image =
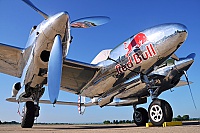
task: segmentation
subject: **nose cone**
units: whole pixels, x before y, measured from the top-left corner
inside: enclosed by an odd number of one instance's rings
[[[181,45],[186,39],[188,34],[187,27],[185,25],[181,24],[173,24],[172,26],[175,32],[174,35],[175,36],[179,37],[176,39],[178,39],[180,43],[178,44]]]
[[[179,48],[183,43],[186,40],[188,32],[187,33],[187,29],[185,25],[177,23],[172,23],[168,24],[161,25],[155,30],[157,30],[156,35],[157,35],[157,39],[156,46],[159,52],[160,56],[160,57],[165,58],[165,57],[167,58]]]
[[[174,27],[175,31],[180,32],[187,32],[187,27],[185,25],[178,23],[173,23],[175,24],[170,24],[168,25]]]
[[[43,21],[41,28],[41,29],[43,33],[49,40],[53,40],[55,36],[56,35],[58,34],[62,36],[63,37],[66,31],[66,29],[69,29],[69,16],[67,12],[63,12],[56,14],[48,18],[47,20]]]
[[[164,36],[163,38],[164,40],[169,42],[169,45],[172,45],[172,47],[175,46],[175,47],[179,47],[186,39],[188,34],[187,27],[185,25],[178,23],[173,23],[169,24],[163,25],[163,30]]]
[[[55,31],[59,32],[63,32],[63,29],[66,29],[66,24],[68,27],[69,16],[67,12],[62,12],[57,14],[53,16],[51,16],[53,17],[49,19],[52,19],[52,23],[51,26]]]

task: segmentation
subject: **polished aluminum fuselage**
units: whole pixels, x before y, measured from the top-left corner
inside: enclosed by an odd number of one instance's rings
[[[136,35],[129,38],[112,50],[111,51],[108,59],[100,62],[96,64],[100,69],[88,83],[84,86],[82,88],[79,93],[80,95],[85,96],[92,98],[101,96],[111,90],[121,87],[122,84],[141,73],[146,74],[150,73],[152,70],[158,66],[177,50],[180,45],[184,42],[187,36],[187,30],[185,26],[181,24],[162,24],[164,25],[159,25],[140,32],[141,33],[145,34],[146,40],[140,45],[139,50],[135,51],[137,48],[133,46],[132,50],[128,49],[124,44],[130,44],[135,38],[136,40]],[[29,39],[27,43],[27,49],[24,55],[24,59],[26,60],[27,64],[24,70],[24,83],[27,87],[36,88],[40,88],[47,83],[48,71],[48,60],[55,36],[59,34],[63,40],[63,57],[65,57],[69,47],[70,43],[70,34],[69,17],[66,12],[62,12],[53,16],[46,20],[45,20],[32,31],[31,31]]]
[[[27,62],[23,73],[24,85],[26,85],[26,87],[38,88],[42,87],[46,82],[48,73],[48,62],[52,46],[56,35],[60,35],[63,40],[64,38],[63,47],[63,58],[64,58],[69,47],[70,35],[69,17],[67,13],[65,12],[61,12],[47,19],[42,22],[36,27],[32,29],[27,43],[25,52],[24,57],[25,61]]]
[[[194,58],[192,58],[186,57],[188,58],[183,58],[178,61],[171,59],[170,58],[170,63],[166,62],[160,66],[158,67],[161,67],[157,69],[148,74],[149,79],[153,84],[155,86],[159,87],[158,91],[157,92],[157,96],[163,92],[176,86],[179,82],[181,78],[181,77],[184,73],[184,71],[187,71],[194,61]],[[129,79],[131,80],[124,82],[122,86],[126,88],[124,91],[119,94],[115,96],[115,98],[120,99],[134,98],[143,97],[147,97],[149,93],[147,87],[147,85],[141,81],[140,77],[136,77],[132,79]],[[155,90],[158,88],[154,87]]]
[[[181,24],[162,24],[164,25],[159,25],[140,32],[146,35],[147,40],[140,47],[140,52],[132,50],[127,57],[127,50],[124,45],[132,42],[136,35],[129,38],[115,48],[111,51],[108,59],[97,64],[101,69],[90,82],[83,87],[80,93],[81,95],[89,97],[98,97],[104,94],[110,90],[118,87],[129,79],[134,77],[141,73],[144,74],[148,74],[158,66],[177,50],[179,47],[185,40],[187,36],[187,30],[185,26]]]

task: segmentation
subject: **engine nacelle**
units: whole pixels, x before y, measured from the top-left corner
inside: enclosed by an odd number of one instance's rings
[[[21,84],[22,83],[18,82],[14,84],[12,88],[12,97],[16,97],[16,96],[21,88]]]

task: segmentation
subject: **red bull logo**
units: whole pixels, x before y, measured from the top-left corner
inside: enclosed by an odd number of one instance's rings
[[[142,63],[144,61],[148,60],[150,58],[155,56],[156,55],[157,55],[156,51],[153,46],[152,44],[149,44],[145,46],[146,48],[146,49],[141,55],[137,53],[135,53],[130,56],[128,56],[128,60],[126,64],[120,65],[122,64],[118,64],[115,66],[115,70],[116,69],[118,74],[120,74],[126,71],[131,69],[132,68],[136,65]]]
[[[134,52],[134,53],[130,55],[130,54],[133,50],[138,49],[147,41],[147,38],[145,34],[144,33],[140,33],[136,35],[135,35],[132,40],[131,43],[127,45],[126,41],[124,44],[126,50],[127,48],[128,50],[126,54],[126,58],[127,56],[128,60],[125,64],[121,65],[123,64],[118,64],[115,66],[115,70],[116,68],[118,74],[120,74],[128,70],[129,70],[134,67],[134,66],[139,64],[143,62],[144,61],[146,61],[151,58],[157,55],[156,51],[152,43],[147,44],[146,42],[145,48],[140,52],[142,53],[136,52]]]
[[[128,57],[131,52],[132,52],[133,48],[140,48],[142,44],[144,44],[147,40],[147,38],[145,34],[143,33],[138,33],[138,34],[134,36],[130,44],[127,45],[126,41],[124,44],[125,49],[128,49],[126,56]]]

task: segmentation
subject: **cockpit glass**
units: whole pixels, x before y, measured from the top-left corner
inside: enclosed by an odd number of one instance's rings
[[[167,66],[169,66],[174,65],[174,61],[175,63],[174,59],[168,59],[167,62]]]

